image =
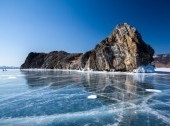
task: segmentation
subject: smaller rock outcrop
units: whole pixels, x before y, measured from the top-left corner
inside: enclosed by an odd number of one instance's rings
[[[31,52],[27,57],[25,63],[21,65],[21,69],[28,68],[37,68],[54,69],[75,69],[80,67],[76,66],[79,64],[77,63],[79,58],[81,57],[82,53],[72,53],[72,54],[62,51],[52,51],[54,52],[46,53],[41,53]]]

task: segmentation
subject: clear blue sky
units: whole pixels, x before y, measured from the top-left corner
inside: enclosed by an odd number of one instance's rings
[[[116,24],[126,22],[136,27],[143,37],[143,39],[155,49],[156,53],[165,53],[170,52],[170,0],[0,0],[0,65],[9,65],[20,66],[24,61],[29,52],[33,51],[40,52],[49,52],[55,50],[63,50],[69,52],[84,52],[91,49],[95,47],[95,45],[111,33]]]

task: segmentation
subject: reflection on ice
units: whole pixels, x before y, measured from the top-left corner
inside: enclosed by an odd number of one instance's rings
[[[11,89],[9,84],[6,85],[2,80],[2,85],[4,85],[3,91],[1,88],[2,95],[6,95],[5,91],[10,90],[15,92],[13,94],[6,97],[0,98],[0,125],[6,125],[10,124],[21,125],[55,125],[62,126],[72,125],[85,126],[92,125],[101,126],[105,125],[107,126],[118,125],[125,126],[129,125],[134,126],[147,125],[145,126],[154,125],[170,125],[170,104],[170,87],[169,83],[170,81],[169,74],[158,75],[148,74],[129,74],[97,73],[69,71],[21,71],[14,80],[23,79],[19,81],[23,84],[20,90],[23,92],[18,92],[18,87],[16,86]],[[157,93],[160,89],[162,92]],[[9,83],[12,84],[12,79]]]

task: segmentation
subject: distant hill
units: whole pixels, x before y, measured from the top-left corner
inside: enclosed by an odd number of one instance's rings
[[[168,54],[163,54],[155,55],[154,58],[154,63],[156,67],[161,67],[170,68],[170,53],[166,53]]]
[[[0,66],[0,69],[19,69],[19,67],[11,66]]]

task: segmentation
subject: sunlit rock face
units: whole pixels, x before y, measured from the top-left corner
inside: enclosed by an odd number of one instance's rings
[[[109,36],[98,44],[95,49],[88,52],[83,55],[82,62],[82,66],[86,68],[90,68],[96,70],[106,70],[111,71],[109,70],[114,69],[116,71],[131,71],[139,66],[144,65],[150,64],[153,60],[153,58],[154,50],[148,45],[143,41],[141,36],[135,28],[125,23],[124,24],[120,24],[116,26],[116,27],[113,31],[110,36]]]
[[[41,60],[40,60],[38,56],[34,57],[34,60],[28,60],[31,62],[27,62],[28,59],[31,59],[30,54],[28,56],[25,62],[21,67],[22,68],[41,68],[62,69],[76,69],[87,70],[108,71],[132,71],[142,65],[146,65],[150,64],[153,60],[153,58],[154,50],[142,40],[142,38],[140,34],[135,28],[125,23],[116,26],[112,33],[97,45],[96,45],[95,49],[89,51],[84,54],[72,54],[62,51],[56,51],[46,54],[46,56],[40,56]],[[40,61],[38,60],[42,61],[41,64],[37,65],[37,61]],[[34,65],[29,65],[32,64]]]

